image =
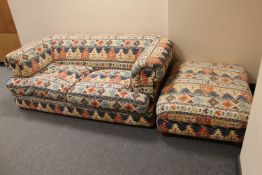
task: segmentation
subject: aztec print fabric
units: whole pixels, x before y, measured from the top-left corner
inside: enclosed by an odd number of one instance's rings
[[[52,56],[53,50],[51,44],[51,38],[49,37],[38,41],[30,43],[21,48],[14,51],[6,55],[5,63],[12,71],[14,75],[14,76],[18,76],[27,77],[32,75],[38,72],[52,62],[53,62],[53,54]]]
[[[112,87],[119,88],[123,88],[127,89],[131,86],[130,85],[131,72],[127,70],[108,69],[107,69],[103,70],[101,70],[95,71],[91,73],[84,76],[81,80],[81,82],[85,82],[89,84],[89,85],[93,84],[95,86],[104,86],[106,85]]]
[[[200,124],[174,121],[166,120],[158,118],[157,119],[156,123],[159,131],[163,133],[170,133],[184,136],[188,136],[202,138],[217,140],[232,142],[241,143],[243,142],[245,132],[245,128],[236,129],[232,128],[215,127],[213,126],[204,125]]]
[[[53,109],[52,107],[57,106],[61,103],[68,105],[72,105],[74,110],[89,109],[91,118],[100,120],[111,121],[116,120],[120,123],[128,123],[140,125],[151,126],[154,124],[155,98],[156,97],[163,78],[171,62],[173,43],[166,38],[155,35],[111,35],[103,34],[99,35],[89,34],[76,34],[72,35],[55,35],[27,45],[7,55],[5,59],[5,64],[12,70],[15,77],[10,80],[6,85],[17,98],[28,98],[31,102],[28,107],[27,101],[17,106],[32,109],[50,112],[55,112],[57,108]],[[35,105],[35,98],[39,99],[50,104],[47,109],[41,105]],[[67,114],[74,116],[83,116],[87,113],[80,113],[78,114]],[[60,113],[67,115],[66,110]],[[105,111],[105,120],[103,112],[99,113],[99,111]]]
[[[131,86],[133,91],[143,93],[150,95],[153,100],[158,92],[161,81],[163,78],[172,59],[172,53],[173,43],[166,38],[162,38],[158,36],[154,35],[145,36],[141,35],[69,35],[71,36],[63,35],[57,35],[52,38],[52,43],[54,50],[54,61],[65,64],[81,64],[93,67],[97,70],[100,69],[122,69],[131,70]]]
[[[156,37],[147,37],[132,35],[124,35],[122,36],[112,35],[57,35],[52,37],[52,45],[54,49],[54,61],[62,62],[71,64],[76,62],[77,63],[82,63],[88,66],[96,67],[94,68],[99,69],[105,69],[109,68],[116,69],[125,69],[130,70],[133,64],[140,56],[144,49],[150,46],[153,42],[157,42],[158,38]]]
[[[143,52],[142,56],[135,62],[131,71],[132,78],[131,81],[131,86],[134,91],[144,93],[150,94],[152,98],[154,101],[154,98],[158,93],[160,85],[169,66],[172,62],[172,55],[173,43],[166,38],[160,38],[158,42],[152,43],[152,44],[147,50]]]
[[[69,89],[74,85],[74,83],[78,81],[82,75],[90,73],[93,69],[89,67],[72,65],[71,66],[67,65],[62,65],[55,63],[48,65],[44,70],[30,78],[12,78],[8,81],[7,86],[11,91],[15,95],[31,95],[46,98],[57,100],[66,100],[66,94]]]
[[[100,71],[96,71],[92,73],[85,76],[70,89],[67,96],[70,103],[75,104],[94,107],[99,108],[109,109],[120,110],[139,113],[146,113],[148,109],[150,99],[147,95],[130,91],[124,88],[128,88],[130,75],[129,71],[122,70],[102,70]]]
[[[13,72],[15,76],[29,77],[33,75],[52,62],[54,62],[71,65],[82,65],[92,67],[96,70],[105,69],[122,69],[131,71],[130,87],[133,91],[150,95],[153,100],[157,93],[162,79],[172,58],[172,51],[173,43],[166,38],[155,35],[109,35],[103,34],[99,35],[85,34],[76,34],[74,35],[57,35],[43,39],[43,40],[31,43],[11,53],[6,56],[5,62]]]
[[[150,127],[155,126],[155,122],[154,107],[156,105],[152,105],[149,110],[147,114],[142,114],[127,112],[111,110],[106,110],[102,108],[85,107],[68,103],[67,102],[57,101],[29,96],[16,96],[15,100],[17,107],[34,110],[42,111],[52,113],[61,114],[69,116],[79,117],[85,119],[89,119],[109,122],[130,125],[134,125]]]
[[[239,66],[236,65],[224,64],[186,62],[186,63],[174,67],[170,74],[165,86],[162,90],[161,95],[157,103],[157,110],[156,110],[158,118],[165,121],[189,124],[196,124],[213,127],[228,128],[238,130],[246,127],[252,101],[252,96],[247,81],[247,76],[245,70]],[[172,129],[168,131],[173,131]]]

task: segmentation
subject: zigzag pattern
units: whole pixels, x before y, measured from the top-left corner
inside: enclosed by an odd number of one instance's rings
[[[241,141],[244,131],[246,127],[251,106],[252,100],[252,96],[247,81],[247,76],[245,70],[240,66],[228,64],[221,64],[198,62],[187,62],[180,65],[176,65],[170,73],[167,81],[162,91],[159,99],[157,103],[157,115],[160,123],[166,123],[163,125],[159,125],[162,129],[174,134],[187,135],[198,137],[208,137],[220,139],[220,140]],[[197,130],[203,126],[206,131],[206,136],[199,135],[199,130]],[[184,127],[189,128],[190,132],[182,130]],[[232,134],[230,136],[226,134]]]
[[[245,131],[247,129],[243,128],[239,129],[227,128],[210,126],[194,123],[189,123],[166,120],[165,120],[157,118],[157,126],[160,131],[164,133],[170,133],[179,135],[195,137],[202,138],[217,140],[241,143],[243,142]]]
[[[60,114],[69,116],[78,117],[85,119],[90,119],[122,124],[131,125],[151,127],[155,125],[155,120],[156,118],[154,114],[154,106],[155,105],[151,104],[147,114],[138,114],[131,112],[123,112],[115,110],[108,110],[100,108],[88,107],[83,107],[78,105],[74,105],[66,102],[59,102],[41,98],[22,96],[16,96],[15,100],[17,107],[34,110],[42,111],[52,113]]]

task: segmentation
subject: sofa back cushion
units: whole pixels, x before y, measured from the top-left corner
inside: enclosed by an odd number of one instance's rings
[[[79,34],[73,35],[56,35],[52,37],[53,55],[54,61],[65,64],[79,64],[93,67],[97,69],[97,70],[102,69],[110,68],[117,69],[122,69],[131,70],[134,63],[140,56],[147,46],[149,46],[152,40],[143,36],[135,35],[92,35],[87,34],[83,35]]]

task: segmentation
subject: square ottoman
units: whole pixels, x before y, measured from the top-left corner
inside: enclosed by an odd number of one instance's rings
[[[201,62],[188,62],[177,65],[175,65],[171,71],[159,98],[156,111],[157,115],[157,128],[163,133],[171,133],[180,135],[197,137],[241,143],[243,140],[252,102],[252,95],[247,81],[247,74],[243,68],[237,65],[227,64],[221,64]]]

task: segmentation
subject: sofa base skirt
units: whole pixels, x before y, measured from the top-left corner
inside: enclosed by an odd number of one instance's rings
[[[157,118],[156,122],[158,130],[163,133],[168,133],[185,136],[189,136],[193,137],[210,139],[224,141],[230,142],[241,143],[243,142],[245,132],[246,128],[238,129],[217,127],[215,127],[203,125],[186,123],[160,119],[161,118]]]
[[[59,114],[86,119],[89,119],[109,122],[130,125],[135,125],[140,126],[151,127],[155,125],[155,120],[156,118],[154,112],[150,113],[142,114],[122,112],[120,111],[107,110],[99,108],[99,109],[94,108],[90,107],[84,107],[73,105],[67,102],[63,102],[50,100],[41,98],[25,96],[16,96],[15,99],[16,106],[22,108],[41,111],[51,113]]]

